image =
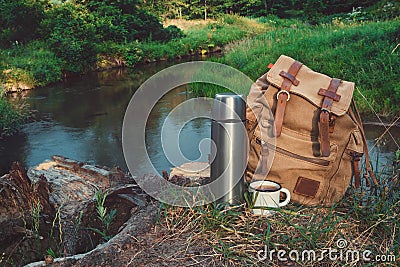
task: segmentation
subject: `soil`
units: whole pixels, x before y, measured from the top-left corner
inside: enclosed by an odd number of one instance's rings
[[[93,250],[85,254],[74,255],[66,258],[55,259],[51,266],[73,267],[78,266],[187,266],[225,266],[220,254],[216,254],[206,241],[199,238],[193,238],[193,233],[187,232],[181,233],[168,230],[163,220],[157,221],[158,215],[159,203],[155,201],[151,201],[147,206],[137,210],[125,224],[125,227],[107,243],[100,245]],[[29,267],[46,266],[46,262],[42,261],[26,265]]]

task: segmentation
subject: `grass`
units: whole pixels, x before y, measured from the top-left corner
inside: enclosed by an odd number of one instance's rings
[[[129,66],[133,66],[140,62],[145,62],[172,59],[183,56],[205,54],[215,50],[216,47],[220,47],[229,43],[254,36],[265,32],[272,27],[255,19],[251,19],[233,15],[226,15],[217,20],[200,21],[172,20],[166,22],[166,25],[174,25],[180,27],[184,30],[185,37],[172,40],[166,43],[149,41],[139,42],[134,42],[123,44],[118,44],[111,45],[110,49],[100,44],[101,54],[108,55],[112,57],[116,55],[124,61]]]
[[[254,81],[267,71],[266,67],[269,62],[275,62],[281,53],[298,59],[314,70],[336,77],[356,82],[355,96],[361,112],[370,113],[371,107],[384,116],[397,116],[400,111],[400,85],[398,80],[400,59],[399,54],[400,19],[395,19],[379,22],[360,22],[335,18],[332,23],[313,26],[298,20],[282,20],[272,16],[256,19],[251,19],[233,15],[226,15],[217,20],[199,21],[172,20],[166,22],[166,25],[176,25],[184,29],[185,37],[172,40],[166,43],[154,42],[150,40],[116,44],[108,42],[97,44],[98,57],[97,68],[120,65],[134,66],[139,63],[173,59],[184,56],[205,54],[216,50],[216,48],[224,46],[224,57],[215,60],[233,67],[245,73]],[[12,49],[0,51],[0,80],[4,88],[9,89],[29,88],[46,85],[59,80],[63,77],[60,61],[43,42],[35,41],[26,45],[15,45]],[[209,87],[198,92],[213,97],[215,93],[225,89]],[[243,88],[243,92],[247,94],[249,88]]]
[[[116,215],[116,209],[114,209],[107,213],[107,209],[104,205],[107,195],[107,193],[103,193],[100,189],[96,194],[95,196],[96,204],[96,210],[99,220],[101,221],[102,227],[103,228],[99,229],[91,227],[89,229],[97,233],[102,237],[105,242],[109,241],[112,237],[109,233],[109,228]]]
[[[181,20],[170,21],[168,25],[175,24],[179,26],[184,25],[186,36],[166,43],[154,42],[150,40],[142,42],[134,42],[117,44],[108,42],[97,44],[98,60],[95,68],[102,68],[126,65],[132,67],[139,63],[162,60],[173,59],[180,56],[204,54],[208,53],[217,47],[235,41],[265,32],[268,28],[265,24],[258,21],[229,14],[216,21],[210,20],[206,22],[192,22]],[[63,63],[50,49],[47,44],[41,41],[34,41],[25,45],[16,43],[12,48],[0,51],[0,88],[2,92],[23,90],[46,85],[61,80],[65,74],[61,68]],[[11,135],[17,131],[24,118],[21,106],[15,107],[4,98],[0,98],[0,136]]]
[[[400,176],[400,149],[395,156],[392,165],[383,167],[376,174],[380,181],[380,186],[374,190],[367,189],[357,190],[350,188],[343,199],[338,203],[330,207],[308,207],[291,204],[284,209],[280,210],[273,216],[265,217],[252,215],[246,204],[239,206],[231,206],[211,204],[204,206],[190,208],[174,207],[162,205],[160,209],[160,227],[168,229],[174,237],[185,236],[190,242],[195,243],[195,239],[206,243],[210,248],[211,252],[202,258],[210,257],[217,266],[280,266],[288,264],[294,266],[397,266],[400,262]],[[386,263],[368,262],[368,258],[375,260],[377,254],[386,259]],[[316,261],[308,254],[313,250],[316,254]],[[323,255],[330,249],[337,251],[332,251],[332,258],[327,254]],[[366,258],[362,256],[364,251],[370,251]],[[279,256],[278,251],[285,251],[286,255]],[[357,262],[357,252],[359,257]]]
[[[167,25],[178,25],[184,28],[185,37],[172,40],[166,43],[147,40],[120,43],[106,42],[96,44],[96,50],[98,54],[98,58],[96,66],[87,66],[87,69],[104,68],[111,66],[120,66],[124,65],[132,67],[139,63],[177,58],[182,56],[204,54],[208,53],[217,47],[239,40],[260,34],[266,32],[269,27],[265,24],[255,19],[251,19],[233,15],[226,15],[217,20],[208,20],[207,22],[178,20],[169,21]],[[34,41],[27,44],[14,44],[12,48],[0,51],[0,82],[6,91],[17,91],[23,89],[29,89],[40,86],[44,86],[62,79],[65,74],[61,68],[64,63],[53,53],[48,45],[42,41]]]
[[[370,105],[381,114],[395,116],[400,113],[400,91],[399,76],[400,52],[398,48],[400,32],[400,19],[381,22],[366,22],[345,24],[341,23],[335,23],[316,26],[311,26],[298,21],[292,21],[292,24],[285,27],[279,27],[262,35],[242,41],[230,46],[223,57],[214,60],[238,69],[248,75],[253,81],[266,72],[268,63],[274,63],[281,54],[287,55],[299,60],[316,71],[357,83],[355,97],[361,110],[370,113]],[[212,97],[222,89],[211,87],[202,91],[208,96]],[[247,94],[249,88],[243,88],[243,93]],[[365,96],[368,102],[364,101],[361,93]]]
[[[25,104],[21,103],[12,103],[7,99],[0,95],[0,138],[6,136],[11,135],[19,130],[20,125],[26,120],[27,114],[27,108]]]
[[[11,101],[4,96],[9,91],[18,91],[24,89],[30,89],[37,86],[43,86],[53,82],[59,81],[62,77],[60,62],[51,51],[47,48],[46,44],[36,41],[25,46],[19,45],[15,45],[12,49],[6,50],[0,50],[0,137],[8,136],[16,133],[29,115],[28,106],[22,101]]]
[[[35,41],[26,45],[16,45],[11,49],[0,51],[0,82],[6,90],[12,90],[29,89],[33,87],[42,86],[58,81],[62,78],[61,62],[43,41]]]

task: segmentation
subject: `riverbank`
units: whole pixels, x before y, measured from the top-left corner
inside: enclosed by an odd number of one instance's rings
[[[335,77],[355,82],[356,88],[354,95],[360,111],[365,114],[371,114],[373,108],[380,116],[395,118],[400,115],[400,87],[397,81],[400,74],[400,50],[399,46],[400,24],[400,19],[378,22],[346,22],[338,19],[329,24],[311,26],[299,21],[294,21],[287,27],[269,31],[265,34],[236,43],[228,47],[223,57],[214,60],[234,67],[248,75],[254,81],[267,71],[268,62],[274,63],[281,53],[301,61],[313,70]],[[196,93],[212,97],[223,89],[211,86],[194,87]],[[268,22],[280,24],[280,20]],[[247,94],[247,88],[243,88],[243,93]]]
[[[69,62],[64,62],[53,53],[51,49],[46,43],[39,41],[34,41],[25,45],[16,45],[12,48],[0,51],[0,82],[5,92],[24,90],[47,85],[51,83],[59,81],[68,76],[81,74],[89,71],[100,70],[118,67],[133,67],[138,64],[177,59],[186,56],[205,55],[209,53],[221,52],[223,45],[264,33],[273,27],[258,20],[232,15],[226,15],[217,20],[209,20],[205,23],[201,21],[170,20],[165,23],[169,26],[182,26],[184,36],[175,38],[167,42],[163,42],[147,40],[120,43],[107,41],[94,44],[97,55],[93,65],[84,66],[81,73],[72,73],[61,67]]]
[[[356,82],[355,98],[362,114],[370,120],[373,109],[389,122],[400,113],[400,108],[397,104],[400,100],[400,86],[393,85],[400,74],[398,66],[400,62],[398,42],[400,23],[398,19],[380,22],[351,22],[338,18],[329,24],[313,26],[297,20],[279,19],[275,17],[252,19],[235,16],[223,16],[219,20],[199,21],[172,20],[166,22],[166,26],[177,26],[184,29],[185,37],[172,39],[168,42],[128,42],[124,43],[106,42],[96,43],[97,59],[91,70],[99,70],[125,66],[132,67],[145,63],[177,59],[187,56],[203,55],[208,53],[219,52],[223,49],[224,56],[214,60],[234,67],[248,75],[251,79],[255,80],[264,73],[269,62],[274,62],[282,53],[300,60],[313,69],[334,77]],[[24,90],[53,83],[73,74],[61,70],[62,63],[45,43],[37,40],[25,45],[15,45],[12,49],[0,51],[0,82],[4,91]],[[14,132],[18,127],[18,120],[3,120],[2,135]],[[223,89],[207,88],[196,93],[213,97],[216,92]],[[15,109],[10,111],[10,105],[0,110],[2,119],[7,112],[18,114]]]
[[[109,41],[96,43],[95,48],[97,55],[94,64],[82,67],[82,72],[93,71],[99,71],[114,68],[126,67],[133,68],[139,64],[172,60],[176,60],[183,57],[198,57],[213,53],[221,53],[223,45],[264,33],[272,27],[256,19],[251,19],[233,15],[226,15],[217,20],[198,21],[174,20],[167,21],[165,26],[176,26],[184,28],[183,37],[173,39],[168,42],[159,42],[150,40],[119,43]],[[31,89],[48,85],[69,77],[84,74],[67,72],[62,66],[69,64],[56,56],[47,43],[38,40],[25,44],[15,44],[12,48],[0,50],[0,92],[3,98],[4,93]],[[18,107],[14,107],[2,98],[0,104],[0,136],[9,135],[17,131],[24,115]]]

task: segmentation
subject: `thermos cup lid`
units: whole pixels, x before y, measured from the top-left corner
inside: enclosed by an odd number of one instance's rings
[[[239,95],[231,93],[220,93],[215,95],[215,99],[222,103],[214,102],[213,106],[212,115],[214,120],[219,121],[244,121],[246,118],[246,103],[244,99],[243,95]]]

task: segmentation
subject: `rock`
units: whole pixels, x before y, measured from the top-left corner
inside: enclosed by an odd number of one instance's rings
[[[208,163],[206,162],[190,162],[182,165],[178,167],[171,168],[171,170],[170,177],[177,176],[184,176],[190,179],[194,180],[206,177],[210,177],[210,167]]]
[[[175,184],[182,186],[195,186],[210,183],[210,168],[209,163],[205,162],[190,162],[180,165],[182,166],[172,168],[169,177],[169,181]]]

